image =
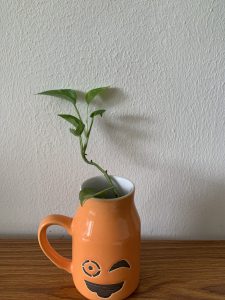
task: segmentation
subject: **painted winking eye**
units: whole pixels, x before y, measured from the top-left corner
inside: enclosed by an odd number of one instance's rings
[[[83,270],[85,273],[86,274],[91,277],[95,277],[99,275],[100,273],[100,267],[97,262],[91,260],[87,260],[83,262],[82,266]]]

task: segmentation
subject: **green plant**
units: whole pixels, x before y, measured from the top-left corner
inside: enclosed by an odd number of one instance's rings
[[[118,189],[116,185],[113,181],[111,176],[108,174],[107,170],[103,169],[99,164],[87,158],[87,149],[90,137],[92,130],[95,117],[100,116],[102,117],[106,110],[102,109],[96,110],[89,113],[90,106],[95,98],[103,93],[109,87],[101,87],[90,90],[86,93],[84,98],[86,107],[86,119],[82,118],[81,113],[77,104],[77,94],[75,90],[70,89],[50,90],[39,93],[37,95],[42,95],[53,96],[70,102],[74,106],[76,115],[61,114],[57,115],[62,118],[74,126],[70,128],[70,132],[75,136],[79,138],[80,149],[81,157],[87,164],[95,166],[104,176],[109,186],[105,189],[100,191],[88,188],[82,189],[79,195],[81,206],[87,198],[96,197],[100,198],[106,195],[107,191],[112,190],[114,194],[114,197],[119,197],[119,193]]]

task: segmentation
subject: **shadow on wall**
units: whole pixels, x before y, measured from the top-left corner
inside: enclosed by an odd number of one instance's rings
[[[102,123],[102,128],[107,134],[110,138],[110,143],[112,143],[114,147],[117,151],[115,152],[119,153],[131,161],[139,166],[145,167],[149,167],[149,168],[153,167],[150,160],[146,159],[149,155],[145,150],[143,143],[146,143],[147,139],[148,139],[147,134],[143,129],[151,126],[150,122],[147,118],[133,115],[123,115],[125,116],[120,116],[110,120],[110,118],[105,119]]]
[[[145,237],[153,239],[202,239],[225,239],[225,180],[207,177],[199,175],[190,170],[186,170],[179,168],[172,167],[161,170],[159,176],[160,183],[156,190],[157,199],[148,199],[145,204],[144,211],[151,212],[150,229],[151,235],[145,234]]]
[[[104,136],[110,137],[110,141],[118,152],[134,162],[139,166],[148,167],[152,167],[151,163],[146,157],[150,156],[145,152],[145,148],[144,144],[149,143],[149,137],[149,136],[152,131],[152,135],[150,138],[151,140],[153,137],[153,126],[154,122],[153,118],[147,117],[143,115],[139,114],[120,114],[113,116],[108,115],[107,118],[103,118],[101,121],[101,127],[104,132]],[[104,96],[104,100],[98,102],[98,108],[103,107],[109,110],[115,106],[122,105],[125,101],[126,107],[128,104],[127,96],[123,92],[123,91],[117,88],[110,88]]]

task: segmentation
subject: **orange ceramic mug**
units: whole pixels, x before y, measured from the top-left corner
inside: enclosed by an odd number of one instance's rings
[[[120,177],[114,176],[114,179],[120,188],[122,196],[118,198],[107,199],[89,198],[83,205],[79,207],[73,219],[72,218],[60,215],[51,215],[43,219],[39,227],[38,234],[39,243],[41,248],[47,257],[58,267],[63,269],[72,274],[74,283],[79,292],[88,299],[96,300],[103,299],[117,300],[124,299],[130,295],[138,286],[140,267],[140,220],[134,202],[134,185],[127,179]],[[63,226],[72,237],[72,260],[63,257],[54,250],[47,240],[46,231],[50,225],[58,225]],[[90,179],[84,182],[82,187],[96,188],[103,188],[106,183],[103,177],[99,176]]]

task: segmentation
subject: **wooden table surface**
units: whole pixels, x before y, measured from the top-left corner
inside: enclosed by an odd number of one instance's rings
[[[141,268],[141,279],[139,287],[135,293],[128,298],[131,299],[143,299],[148,300],[152,299],[163,300],[183,300],[212,299],[225,300],[225,241],[143,241],[142,245]],[[21,240],[9,239],[0,239],[0,300],[25,300],[29,299],[34,300],[54,300],[85,299],[76,290],[73,284],[71,275],[55,267],[44,255],[40,249],[36,239],[25,239]],[[52,243],[60,253],[69,257],[71,250],[71,242],[64,240],[54,240]]]

